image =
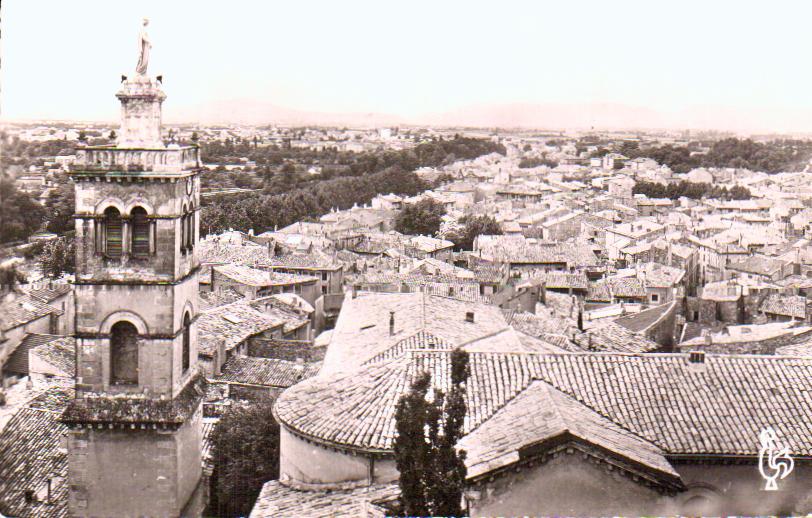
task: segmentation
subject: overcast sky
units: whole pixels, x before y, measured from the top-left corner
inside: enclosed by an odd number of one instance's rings
[[[812,45],[812,2],[616,1],[399,1],[216,1],[6,0],[2,2],[2,116],[6,119],[35,118],[116,119],[118,104],[113,96],[121,73],[132,74],[137,60],[137,38],[141,17],[150,17],[149,33],[153,43],[149,74],[164,74],[167,106],[193,106],[219,100],[255,99],[294,109],[322,112],[376,112],[408,117],[484,105],[510,103],[614,103],[670,112],[699,107],[783,113],[812,109],[812,69],[808,58]]]

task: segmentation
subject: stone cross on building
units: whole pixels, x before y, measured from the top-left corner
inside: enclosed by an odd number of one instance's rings
[[[75,224],[76,232],[76,394],[61,418],[68,427],[69,507],[71,516],[199,516],[206,491],[201,483],[202,397],[206,383],[197,370],[198,262],[197,251],[200,197],[200,155],[197,146],[164,145],[161,139],[161,104],[165,98],[158,80],[141,75],[125,81],[116,95],[121,103],[121,130],[117,145],[80,148],[71,174],[76,190]]]

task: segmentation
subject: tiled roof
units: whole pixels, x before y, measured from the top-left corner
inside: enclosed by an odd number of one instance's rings
[[[3,366],[4,371],[20,374],[29,374],[29,350],[46,343],[59,339],[59,335],[29,333],[23,339],[14,351],[8,358]]]
[[[233,356],[227,360],[223,367],[222,374],[216,380],[245,384],[287,388],[302,380],[310,377],[316,374],[320,368],[321,363],[298,363],[294,361],[275,359],[237,356]]]
[[[540,442],[557,438],[570,439],[594,445],[621,455],[644,466],[666,479],[675,481],[680,477],[664,456],[660,448],[632,433],[587,407],[543,381],[534,381],[522,392],[509,402],[484,423],[466,436],[458,443],[458,447],[465,450],[472,461],[468,465],[467,476],[473,478],[519,461],[527,448]]]
[[[451,241],[425,236],[410,236],[407,241],[407,246],[410,246],[424,252],[429,253],[448,248],[453,247],[453,243]]]
[[[617,318],[614,322],[635,333],[644,331],[658,322],[676,307],[676,301],[672,301],[671,303],[659,305],[642,311]]]
[[[535,314],[527,312],[515,312],[510,322],[511,326],[518,331],[531,336],[539,338],[548,333],[559,334],[564,334],[568,333],[570,329],[576,327],[576,322],[570,319],[551,315],[545,311],[538,311]]]
[[[264,265],[268,264],[269,260],[268,247],[249,242],[238,244],[227,243],[221,240],[207,238],[199,242],[197,249],[197,254],[199,259],[202,264],[237,264],[253,266]]]
[[[406,350],[453,350],[454,346],[444,340],[425,330],[422,330],[397,342],[387,350],[385,350],[363,363],[374,363],[392,359],[401,356]]]
[[[352,489],[327,491],[323,490],[309,491],[298,490],[288,486],[279,481],[269,481],[264,485],[250,514],[250,518],[295,518],[323,516],[333,518],[355,518],[365,516],[369,504],[382,500],[386,500],[399,495],[398,484],[391,484],[367,486]]]
[[[761,312],[793,317],[801,319],[806,319],[808,299],[802,296],[792,295],[769,294],[762,302],[759,308]]]
[[[608,282],[594,282],[589,284],[587,296],[586,296],[585,300],[595,302],[612,302],[612,296]]]
[[[245,298],[242,294],[230,288],[226,289],[221,289],[214,291],[207,291],[203,290],[199,291],[200,311],[207,311],[220,306],[227,305]]]
[[[72,285],[68,284],[63,284],[53,283],[48,286],[29,290],[28,289],[27,294],[32,297],[45,303],[48,303],[72,291]]]
[[[223,343],[225,351],[229,351],[250,337],[271,329],[284,325],[285,320],[260,311],[244,301],[239,301],[234,303],[217,307],[200,314],[197,323],[199,339],[198,351],[200,355],[213,357],[218,347],[218,343]]]
[[[316,249],[306,253],[284,253],[272,256],[268,259],[268,264],[273,267],[283,267],[320,270],[335,270],[341,268],[341,264],[333,256]]]
[[[812,356],[812,341],[805,341],[805,342],[783,346],[776,348],[775,353],[776,355],[791,356]]]
[[[0,305],[0,330],[6,331],[11,329],[44,317],[50,314],[62,314],[61,311],[29,295],[23,295],[13,300]]]
[[[638,268],[642,271],[645,287],[666,288],[671,287],[679,283],[685,275],[685,271],[681,269],[668,266],[657,263],[645,263]]]
[[[262,287],[280,285],[287,285],[299,283],[315,282],[319,278],[312,276],[288,274],[257,269],[241,265],[229,264],[213,267],[214,271],[239,283],[249,286]]]
[[[469,433],[490,419],[535,380],[542,380],[621,427],[660,448],[665,454],[758,455],[760,430],[771,425],[793,455],[812,455],[812,359],[769,356],[706,355],[703,364],[692,364],[684,354],[623,354],[611,353],[519,354],[471,353],[471,377],[467,383],[465,432]],[[420,371],[430,371],[435,388],[449,390],[449,352],[412,352],[389,362],[366,366],[355,372],[312,378],[290,388],[278,398],[275,410],[282,423],[294,432],[334,445],[371,451],[391,452],[395,433],[394,413],[396,403]],[[471,455],[470,464],[479,461]]]
[[[642,353],[654,351],[660,348],[659,344],[631,331],[625,327],[614,322],[609,322],[590,329],[584,333],[575,335],[575,342],[584,351],[611,352]]]
[[[67,427],[59,421],[59,413],[42,409],[22,408],[10,420],[0,436],[0,510],[4,515],[25,518],[32,517],[59,518],[68,516],[67,501],[68,480],[67,475],[67,451],[61,448],[61,440],[67,433]],[[25,493],[27,490],[34,491],[36,502],[26,503]],[[51,499],[47,502],[47,483],[51,480]]]
[[[639,279],[632,277],[622,277],[620,278],[610,278],[605,281],[608,285],[611,293],[616,297],[646,297],[646,292],[645,287]]]
[[[581,272],[576,273],[558,272],[547,272],[531,277],[529,280],[535,284],[542,285],[550,289],[570,289],[587,290],[588,286],[588,280],[585,274]]]
[[[58,339],[46,342],[31,349],[30,354],[35,356],[63,372],[72,377],[75,372],[75,362],[76,346],[74,337],[59,337]]]
[[[780,270],[785,264],[782,260],[769,257],[757,255],[753,255],[738,261],[733,261],[728,264],[728,268],[744,272],[770,276]]]
[[[481,250],[481,257],[494,262],[501,262],[515,264],[554,264],[563,263],[569,266],[577,267],[598,265],[598,260],[590,245],[583,243],[553,243],[549,242],[541,243],[521,242],[516,245],[510,246],[501,246],[502,242],[497,246],[489,246]]]
[[[420,293],[383,293],[357,292],[357,298],[346,297],[333,332],[331,342],[327,350],[321,374],[352,369],[389,349],[405,338],[410,337],[423,330],[456,347],[496,333],[509,327],[502,312],[497,306]],[[389,328],[390,312],[394,312],[395,332],[391,334]],[[473,313],[474,322],[466,321],[467,313]]]
[[[308,304],[297,295],[288,293],[289,294],[278,294],[253,300],[248,302],[250,306],[279,321],[284,322],[283,331],[287,333],[297,329],[305,325],[310,321],[308,315],[308,310],[294,305],[285,301],[285,297],[297,297],[303,303]]]

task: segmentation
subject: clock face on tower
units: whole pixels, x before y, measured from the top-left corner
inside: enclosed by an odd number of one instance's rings
[[[186,191],[187,195],[191,195],[193,191],[194,183],[193,179],[191,177],[186,179]]]

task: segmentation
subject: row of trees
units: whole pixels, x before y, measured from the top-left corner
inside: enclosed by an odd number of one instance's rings
[[[258,232],[272,230],[277,227],[283,227],[301,220],[312,220],[328,212],[333,208],[346,209],[370,202],[377,194],[392,192],[408,196],[415,195],[429,187],[414,172],[406,172],[398,168],[391,168],[384,171],[363,177],[346,177],[329,180],[281,194],[272,195],[253,193],[237,196],[225,197],[208,202],[203,206],[201,218],[201,234],[218,233],[230,228],[244,230],[253,229]]]
[[[633,189],[633,194],[644,194],[650,198],[668,198],[674,200],[684,197],[695,199],[709,198],[727,200],[742,200],[751,198],[751,192],[745,187],[736,185],[730,188],[723,186],[714,185],[707,183],[701,183],[682,181],[675,183],[663,184],[655,182],[641,181],[637,181]]]
[[[431,142],[422,143],[411,149],[375,151],[357,153],[328,148],[318,150],[306,148],[294,148],[274,146],[254,147],[246,143],[235,145],[231,139],[201,144],[201,152],[205,162],[224,164],[237,164],[246,159],[256,163],[256,169],[254,173],[236,172],[226,172],[225,166],[202,175],[203,187],[235,187],[263,189],[266,194],[279,194],[296,187],[300,187],[339,177],[369,175],[394,167],[409,171],[422,167],[438,167],[462,159],[469,159],[492,152],[505,152],[504,147],[488,140],[457,136],[451,139],[437,139]],[[317,166],[321,169],[318,175],[307,174],[310,166]]]
[[[539,157],[526,157],[521,159],[518,165],[519,168],[533,168],[541,166],[546,166],[552,168],[558,167],[558,163],[556,161],[545,158]]]
[[[660,146],[642,147],[637,142],[624,142],[616,151],[630,158],[646,157],[668,166],[676,173],[686,173],[695,168],[702,167],[732,167],[772,173],[803,170],[812,155],[812,142],[785,139],[771,141],[764,143],[754,141],[750,139],[726,138],[711,143],[708,153],[691,153],[700,150],[700,143],[692,143],[687,146],[677,146],[669,144]],[[601,148],[594,155],[599,156],[608,152],[608,148]]]
[[[412,171],[420,167],[445,165],[459,159],[470,159],[492,152],[505,152],[504,146],[485,140],[456,136],[452,139],[443,139],[421,144],[412,149],[371,153],[336,155],[351,159],[349,163],[335,164],[325,169],[333,172],[326,179],[324,174],[316,178],[308,178],[291,162],[287,162],[275,173],[266,173],[264,191],[226,199],[215,200],[204,205],[201,220],[202,234],[215,233],[230,228],[245,230],[252,228],[259,232],[285,226],[300,220],[314,219],[334,208],[344,209],[367,203],[378,194],[390,192],[410,196],[423,191],[430,187]],[[410,234],[420,233],[434,234],[439,227],[442,210],[417,232],[406,232]],[[266,163],[273,154],[283,152],[277,148],[255,148],[255,154],[265,153]],[[329,160],[330,153],[320,155]],[[267,164],[260,171],[268,170]],[[209,155],[210,160],[217,155]]]

